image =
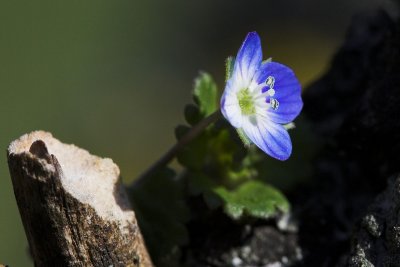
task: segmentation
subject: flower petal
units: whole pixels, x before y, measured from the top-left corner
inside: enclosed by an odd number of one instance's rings
[[[294,120],[300,112],[303,106],[301,95],[301,86],[293,71],[288,67],[279,63],[273,62],[269,62],[261,65],[254,78],[257,84],[265,83],[269,76],[273,76],[275,80],[273,88],[275,92],[273,98],[279,102],[279,106],[276,110],[269,108],[267,112],[268,117],[275,123],[285,124]],[[266,92],[270,88],[267,86],[262,89],[262,93]],[[269,96],[267,100],[269,103]]]
[[[235,60],[234,68],[232,77],[236,80],[240,80],[237,82],[242,84],[240,85],[248,86],[252,80],[257,70],[261,64],[262,58],[261,40],[256,32],[250,32],[246,37],[241,47],[238,52],[237,56]]]
[[[234,92],[225,91],[222,97],[221,98],[221,111],[223,115],[231,124],[233,126],[236,128],[240,128],[242,125],[242,115],[241,111],[236,95],[236,93]]]
[[[251,141],[256,144],[259,148],[269,155],[279,160],[284,160],[288,159],[291,154],[292,150],[292,144],[289,135],[287,131],[282,125],[268,121],[268,119],[261,117],[254,117],[249,120],[243,120],[243,124],[242,128]]]

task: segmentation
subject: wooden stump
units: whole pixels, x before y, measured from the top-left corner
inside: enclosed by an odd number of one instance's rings
[[[38,131],[23,136],[10,144],[7,152],[9,168],[17,202],[35,265],[42,266],[153,266],[148,254],[134,214],[128,201],[119,177],[119,167],[110,159],[104,159],[91,155],[86,151],[73,145],[66,145],[56,139],[49,133]]]

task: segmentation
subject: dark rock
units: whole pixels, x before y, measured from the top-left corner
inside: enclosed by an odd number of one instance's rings
[[[316,133],[326,142],[315,160],[314,178],[312,186],[299,192],[297,187],[291,196],[291,200],[299,217],[299,240],[304,256],[303,261],[297,266],[336,266],[345,253],[350,249],[350,239],[354,225],[364,213],[377,194],[384,189],[388,175],[400,172],[399,158],[400,144],[400,119],[395,114],[400,114],[400,58],[399,54],[400,40],[400,26],[381,10],[371,17],[356,17],[347,35],[346,41],[333,60],[331,69],[308,89],[304,95],[305,105],[305,113],[312,124]],[[383,231],[378,217],[364,217],[363,221],[369,234],[377,236]],[[361,266],[370,266],[367,260]],[[354,256],[360,258],[364,256],[360,253]],[[397,235],[393,229],[392,236]]]
[[[384,66],[380,61],[385,60],[385,47],[389,37],[394,33],[396,27],[392,19],[383,11],[379,11],[372,14],[355,16],[346,35],[346,39],[343,45],[338,51],[332,61],[331,67],[328,72],[306,89],[304,96],[304,111],[309,119],[314,123],[314,129],[323,136],[331,136],[335,135],[349,113],[355,109],[363,101],[363,97],[366,93],[367,89],[379,85],[382,76],[377,75],[376,71],[385,69],[386,63]]]
[[[229,218],[220,210],[216,210],[209,212],[205,212],[195,220],[191,221],[188,225],[190,236],[190,244],[186,249],[186,266],[195,267],[225,267],[230,266],[235,267],[260,266],[288,266],[301,260],[302,254],[299,247],[296,233],[279,230],[274,221],[248,221],[236,222]],[[196,199],[196,203],[201,203],[200,199]],[[205,211],[208,209],[197,209]]]
[[[349,255],[342,265],[350,267],[373,266],[388,266],[395,267],[400,266],[400,180],[400,176],[390,179],[386,190],[376,198],[374,202],[369,208],[362,220],[356,227],[353,238]]]

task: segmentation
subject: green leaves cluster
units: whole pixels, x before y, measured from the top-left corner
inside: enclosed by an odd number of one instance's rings
[[[266,184],[264,179],[260,175],[259,167],[266,156],[253,147],[245,147],[241,141],[237,132],[226,120],[222,119],[207,128],[178,153],[177,159],[183,169],[179,174],[166,167],[144,179],[137,185],[131,188],[130,195],[133,201],[138,220],[151,254],[156,266],[178,266],[180,255],[180,248],[188,243],[188,234],[186,225],[198,211],[191,208],[188,203],[191,198],[202,199],[210,211],[223,211],[234,220],[245,220],[249,218],[270,219],[289,211],[289,204],[286,198],[280,192],[270,185]],[[194,83],[194,104],[190,104],[185,107],[184,113],[187,125],[179,125],[175,130],[176,139],[180,140],[196,123],[219,110],[220,93],[215,82],[209,74],[202,72]],[[226,70],[227,78],[232,74],[234,59],[229,57]]]
[[[260,155],[259,150],[252,148],[246,149],[239,139],[240,135],[225,121],[221,121],[209,127],[178,154],[178,162],[185,167],[186,173],[185,178],[189,186],[189,194],[198,195],[202,194],[206,203],[208,203],[210,208],[222,207],[226,214],[234,219],[241,219],[247,217],[267,219],[289,211],[289,204],[284,196],[274,188],[264,183],[258,176],[256,165],[264,155]],[[188,105],[185,109],[185,117],[189,125],[193,125],[218,109],[220,97],[215,83],[209,74],[202,72],[195,81],[194,96],[194,102],[198,105]],[[191,128],[187,126],[177,126],[176,135],[178,140]],[[231,75],[233,68],[233,59],[228,57],[226,71],[227,78]]]

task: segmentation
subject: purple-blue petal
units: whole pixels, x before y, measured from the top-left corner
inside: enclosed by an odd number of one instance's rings
[[[267,133],[264,139],[267,146],[266,149],[266,153],[275,158],[281,160],[286,160],[290,157],[292,150],[292,145],[290,137],[287,130],[280,124],[270,123],[268,126]]]
[[[250,82],[253,78],[257,70],[261,64],[262,58],[261,40],[256,32],[250,32],[246,37],[241,47],[238,52],[237,56],[235,60],[233,75],[234,77],[240,76],[245,81]]]
[[[245,125],[243,125],[243,129],[252,142],[258,146],[262,150],[269,155],[279,160],[286,160],[290,157],[292,150],[292,145],[290,137],[286,129],[282,125],[268,121],[259,121],[255,124],[249,122]]]
[[[285,124],[294,120],[300,112],[303,106],[303,102],[301,96],[301,86],[293,71],[288,67],[282,64],[274,62],[269,62],[261,65],[254,78],[258,84],[264,83],[270,75],[276,79],[274,85],[275,95],[272,97],[278,100],[280,106],[276,110],[269,108],[267,112],[269,118],[276,123]],[[264,94],[270,87],[265,87],[261,90]],[[269,97],[265,100],[269,102]]]
[[[220,101],[220,106],[221,112],[226,119],[229,120],[229,117],[228,116],[225,108],[226,94],[227,91],[225,90],[223,93],[223,94]]]

